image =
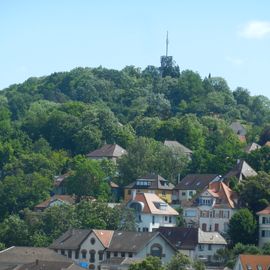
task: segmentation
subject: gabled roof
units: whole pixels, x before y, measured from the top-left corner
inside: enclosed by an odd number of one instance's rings
[[[231,130],[232,129],[234,133],[238,135],[245,136],[247,132],[246,131],[246,130],[242,124],[238,121],[234,122],[232,122],[230,126]]]
[[[217,196],[214,196],[220,200],[216,202],[215,207],[218,207],[223,205],[227,205],[231,208],[235,208],[236,207],[236,203],[235,201],[236,197],[236,193],[231,190],[226,184],[220,181],[218,182],[216,182],[210,183],[208,191],[212,194],[213,193]]]
[[[112,230],[98,230],[94,229],[93,231],[96,235],[97,237],[105,248],[108,248],[110,244],[112,237],[114,233],[114,231]]]
[[[258,144],[254,142],[249,144],[245,147],[245,152],[248,153],[252,152],[253,151],[261,148],[262,147]]]
[[[52,243],[49,247],[52,249],[74,249],[72,250],[78,249],[91,232],[91,230],[89,229],[70,229],[67,231]]]
[[[165,140],[164,143],[164,145],[169,147],[170,148],[175,151],[179,151],[189,155],[193,153],[193,151],[177,141]]]
[[[201,190],[208,186],[210,182],[211,182],[220,178],[218,174],[189,174],[186,176],[176,185],[174,189],[181,190]]]
[[[68,172],[62,175],[56,176],[54,178],[54,187],[58,187],[61,186],[65,179],[70,176],[71,172]]]
[[[52,262],[36,260],[35,262],[24,264],[23,265],[16,268],[16,270],[68,270],[82,270],[84,269],[80,267],[72,262]]]
[[[244,269],[251,270],[257,270],[259,269],[258,265],[259,266],[263,267],[260,269],[264,270],[268,270],[269,269],[270,261],[270,255],[248,255],[240,254],[239,257],[239,259]]]
[[[176,249],[192,250],[196,250],[195,249],[198,244],[198,228],[175,227],[174,227],[159,227],[158,231],[162,234],[174,245]]]
[[[141,250],[153,239],[159,236],[161,236],[175,251],[175,248],[163,235],[158,232],[144,232],[124,231],[115,231],[112,238],[111,243],[108,249],[108,251],[129,252],[137,253]]]
[[[206,232],[202,231],[199,227],[198,234],[198,240],[199,244],[208,244],[223,245],[227,245],[227,244],[226,240],[222,237],[220,233],[216,232]]]
[[[174,216],[178,216],[180,214],[168,204],[158,197],[156,194],[152,193],[137,193],[134,199],[130,200],[127,204],[129,206],[133,205],[131,204],[134,203],[140,203],[142,206],[142,213],[149,214]],[[164,208],[161,206],[165,206]]]
[[[39,209],[42,210],[47,208],[52,202],[56,201],[60,201],[67,204],[74,204],[75,202],[75,197],[70,195],[55,195],[51,197],[35,206],[35,209]]]
[[[92,232],[93,232],[103,245],[106,249],[110,244],[110,242],[114,231],[108,230],[100,230],[80,229],[70,229],[53,242],[50,246],[50,248],[55,249],[70,249],[75,250],[73,249],[78,249],[85,240],[90,234]]]
[[[126,186],[125,188],[134,189],[151,189],[158,190],[156,189],[163,190],[172,190],[174,187],[175,186],[167,181],[169,180],[164,179],[162,176],[154,174],[149,174],[139,178],[135,181]],[[147,184],[149,183],[149,185],[141,185],[139,183],[142,182],[147,182]]]
[[[114,158],[112,157],[118,158],[127,153],[127,151],[123,148],[117,144],[106,144],[100,148],[95,150],[91,152],[86,155],[88,157],[96,158],[101,157],[99,158],[103,157]]]
[[[33,262],[37,260],[48,261],[68,262],[72,261],[65,256],[58,254],[52,250],[48,248],[30,247],[20,247],[14,246],[1,251],[0,252],[0,265],[11,264],[9,265],[29,263]]]
[[[236,166],[232,169],[226,174],[224,175],[223,179],[224,179],[226,183],[231,177],[235,177],[240,180],[243,180],[249,177],[256,176],[257,174],[257,173],[246,161],[242,160],[238,160]]]
[[[258,212],[257,211],[257,215],[270,215],[270,205],[268,206],[262,210]]]

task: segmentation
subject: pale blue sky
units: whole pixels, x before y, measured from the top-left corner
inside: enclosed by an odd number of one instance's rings
[[[86,67],[94,67],[101,66],[109,68],[121,69],[127,65],[133,65],[144,68],[148,65],[159,66],[160,56],[165,53],[165,43],[166,31],[169,30],[169,55],[173,55],[181,70],[188,69],[198,72],[203,78],[210,73],[214,76],[220,76],[226,79],[232,91],[238,86],[248,88],[253,96],[261,94],[270,97],[270,0],[264,0],[163,0],[60,0],[0,0],[0,89],[15,83],[20,83],[32,76],[43,76],[59,71],[68,71],[79,66]]]

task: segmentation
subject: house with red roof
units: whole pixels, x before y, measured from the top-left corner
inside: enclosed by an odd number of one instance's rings
[[[221,181],[210,182],[209,186],[202,191],[190,201],[187,201],[182,204],[183,210],[183,215],[187,225],[190,227],[200,227],[204,231],[215,231],[223,233],[227,233],[229,221],[233,214],[237,211],[238,205],[238,199],[236,193],[231,190],[226,184]]]
[[[234,270],[269,270],[270,266],[270,255],[254,255],[240,254],[237,259],[236,263],[233,269]]]
[[[156,229],[157,229],[161,226],[170,227],[176,227],[176,219],[179,214],[176,210],[172,208],[169,204],[162,200],[160,197],[153,193],[138,193],[134,192],[131,200],[127,203],[127,207],[131,208],[135,210],[136,222],[137,230],[145,232],[151,232]]]
[[[257,211],[257,215],[259,216],[259,246],[261,247],[265,244],[270,242],[270,204],[269,206],[262,210],[258,212]]]

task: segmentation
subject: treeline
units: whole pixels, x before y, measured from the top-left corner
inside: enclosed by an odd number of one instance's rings
[[[120,71],[101,68],[78,68],[68,72],[55,73],[49,76],[29,79],[22,84],[12,85],[0,92],[0,221],[5,225],[11,214],[21,218],[26,207],[32,209],[38,203],[49,197],[52,189],[54,176],[70,172],[67,188],[69,194],[86,195],[94,196],[100,201],[110,201],[111,195],[107,180],[110,179],[122,186],[149,172],[155,172],[174,182],[180,171],[182,176],[188,173],[215,173],[222,174],[233,167],[239,158],[245,158],[256,171],[270,172],[270,147],[264,147],[247,155],[244,151],[245,143],[240,142],[229,126],[232,121],[240,120],[247,129],[247,142],[255,141],[263,144],[270,139],[270,101],[264,96],[251,96],[247,89],[239,88],[232,92],[224,79],[210,76],[202,79],[198,73],[187,70],[173,76],[162,76],[158,68],[149,65],[144,71],[129,65]],[[85,158],[85,154],[101,146],[106,143],[116,143],[127,149],[129,155],[122,158],[116,166],[109,162],[98,163]],[[193,151],[193,157],[190,161],[183,155],[175,155],[162,143],[165,139],[178,141]]]

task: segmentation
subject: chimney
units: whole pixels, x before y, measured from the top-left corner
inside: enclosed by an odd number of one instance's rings
[[[132,190],[132,200],[135,200],[136,196],[136,189],[134,190]]]

